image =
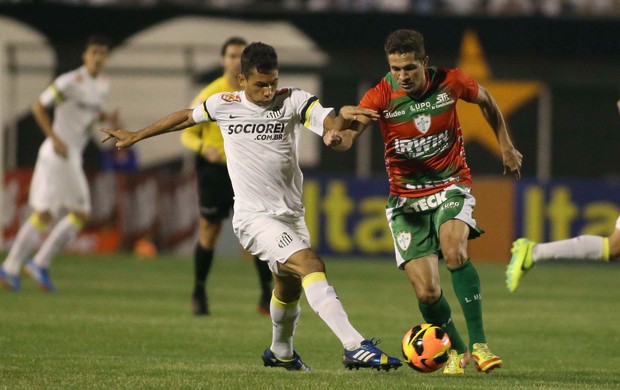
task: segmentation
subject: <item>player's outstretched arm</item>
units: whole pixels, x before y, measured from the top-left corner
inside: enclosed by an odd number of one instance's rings
[[[349,150],[355,140],[367,127],[372,121],[376,121],[380,116],[375,110],[354,106],[343,106],[340,110],[338,117],[329,116],[325,119],[323,140],[326,145],[337,151],[344,151]]]
[[[503,158],[504,174],[508,171],[514,174],[519,179],[521,175],[522,154],[515,148],[509,136],[504,118],[495,100],[484,87],[480,86],[476,102],[480,108],[487,122],[493,130],[498,141]]]
[[[161,119],[147,127],[135,132],[119,129],[102,128],[99,130],[107,134],[101,141],[102,143],[114,138],[117,140],[115,146],[118,148],[126,148],[131,146],[140,140],[166,133],[181,130],[192,125],[196,124],[192,115],[193,109],[187,109],[175,112]]]

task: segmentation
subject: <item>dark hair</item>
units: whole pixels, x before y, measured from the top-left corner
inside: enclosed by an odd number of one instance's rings
[[[413,52],[416,59],[423,59],[426,57],[424,43],[424,39],[421,33],[413,30],[405,29],[400,29],[390,33],[385,42],[384,48],[386,55],[395,54],[404,54]]]
[[[222,45],[220,54],[223,58],[225,56],[228,46],[235,45],[241,45],[246,46],[247,44],[246,40],[240,37],[236,36],[230,38]]]
[[[251,71],[254,67],[257,71],[257,72],[265,74],[278,69],[278,61],[276,51],[272,46],[259,42],[253,42],[244,49],[241,58],[241,72],[246,78],[249,77]]]
[[[110,47],[111,45],[110,41],[106,36],[97,34],[92,34],[94,35],[89,35],[86,40],[85,50],[86,49],[92,45],[99,45],[103,46]]]

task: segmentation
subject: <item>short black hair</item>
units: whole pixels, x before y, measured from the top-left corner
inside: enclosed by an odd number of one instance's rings
[[[254,67],[257,71],[257,72],[265,74],[278,69],[278,60],[276,52],[272,46],[259,42],[253,42],[244,49],[241,58],[241,72],[246,78],[249,77],[251,71]]]
[[[234,36],[225,41],[221,48],[221,49],[220,53],[223,58],[225,56],[228,46],[233,45],[241,45],[246,46],[247,44],[246,40],[240,37],[236,36]]]
[[[88,36],[86,40],[85,49],[92,45],[99,45],[109,47],[111,46],[111,43],[108,37],[105,36],[100,34],[93,34]]]
[[[390,33],[385,42],[384,48],[386,55],[395,54],[404,54],[413,52],[416,59],[424,59],[426,56],[424,44],[424,39],[422,34],[416,31],[408,29],[400,29]]]

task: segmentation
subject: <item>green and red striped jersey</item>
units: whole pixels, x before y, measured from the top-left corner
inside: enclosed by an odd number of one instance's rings
[[[461,128],[457,115],[456,104],[459,98],[472,103],[478,96],[478,83],[457,69],[427,67],[428,88],[420,98],[412,98],[400,89],[396,80],[390,72],[374,87],[367,91],[359,106],[377,110],[381,116],[379,120],[385,148],[384,158],[390,184],[390,193],[401,197],[419,197],[435,193],[453,184],[462,184],[471,187],[471,173],[466,161]]]

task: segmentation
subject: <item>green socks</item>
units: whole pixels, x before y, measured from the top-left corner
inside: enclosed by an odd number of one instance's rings
[[[451,273],[453,287],[458,300],[462,308],[466,322],[469,336],[469,346],[471,350],[474,343],[486,343],[482,317],[482,301],[479,276],[472,262],[468,259],[466,262],[456,269],[448,269]]]
[[[429,323],[442,327],[448,334],[452,344],[452,348],[456,350],[460,354],[466,352],[466,346],[459,334],[451,318],[451,309],[442,292],[442,294],[439,299],[431,305],[427,305],[422,303],[418,303],[419,309],[424,319]]]

